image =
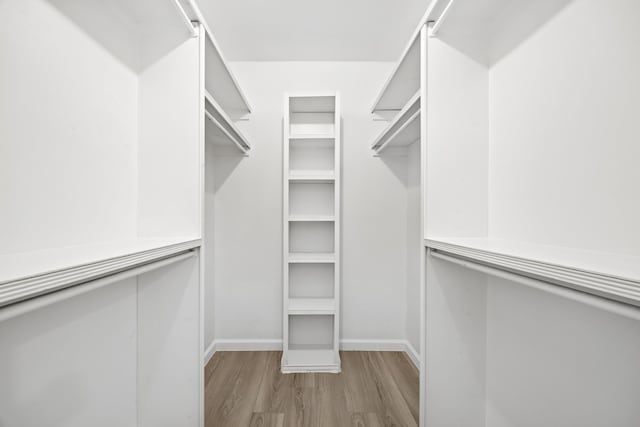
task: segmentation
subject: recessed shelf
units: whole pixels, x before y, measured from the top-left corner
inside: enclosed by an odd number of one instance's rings
[[[438,238],[425,239],[425,245],[435,251],[456,257],[491,266],[533,278],[634,305],[640,306],[640,258],[603,252],[590,251],[554,246],[487,238]]]
[[[335,181],[335,174],[333,171],[309,170],[295,170],[289,172],[289,181],[298,182],[305,182],[328,183]]]
[[[335,263],[335,255],[332,253],[290,253],[288,261],[290,263]]]
[[[288,314],[293,315],[331,315],[336,313],[336,304],[335,299],[331,298],[290,298],[288,306]]]
[[[372,144],[372,149],[379,154],[386,148],[394,146],[408,146],[420,140],[420,122],[419,120],[421,108],[421,100],[420,93],[416,92],[409,101],[395,117]]]
[[[237,128],[226,113],[209,93],[205,91],[205,113],[207,120],[211,125],[206,127],[206,139],[217,145],[223,145],[230,144],[236,148],[245,155],[251,147],[248,141]]]

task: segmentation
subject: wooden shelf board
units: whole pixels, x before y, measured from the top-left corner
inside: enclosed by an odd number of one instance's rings
[[[293,315],[332,315],[336,313],[336,301],[332,298],[289,298],[288,303],[288,314]]]
[[[176,239],[139,239],[90,245],[83,245],[4,255],[0,256],[0,306],[3,306],[93,280],[181,253],[199,247],[201,243],[200,239],[186,238]]]
[[[340,361],[339,354],[336,350],[330,349],[292,349],[285,352],[282,362],[282,373],[305,372],[340,372]]]
[[[334,171],[323,171],[301,170],[295,170],[289,172],[289,181],[294,182],[307,182],[326,183],[330,183],[335,181],[335,175]]]
[[[288,219],[289,222],[335,222],[335,216],[331,215],[290,215]]]
[[[335,255],[332,253],[290,253],[288,259],[289,263],[335,263]]]
[[[385,149],[391,147],[404,147],[412,144],[420,139],[420,103],[421,101],[420,92],[416,92],[402,109],[376,139],[372,144],[371,148],[379,154]]]
[[[207,121],[210,126],[206,126],[206,139],[216,144],[228,145],[236,147],[239,151],[245,154],[250,150],[251,145],[218,103],[216,101],[211,94],[205,91],[205,108]]]
[[[438,252],[513,272],[522,275],[630,304],[640,306],[640,258],[630,256],[547,245],[488,238],[454,238],[428,237],[425,241],[426,246]]]

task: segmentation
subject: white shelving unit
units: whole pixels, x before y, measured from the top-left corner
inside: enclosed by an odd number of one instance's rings
[[[3,419],[12,424],[47,424],[53,412],[60,421],[92,426],[104,419],[115,425],[154,425],[165,423],[195,427],[201,423],[203,406],[202,370],[198,362],[202,352],[200,259],[201,233],[201,126],[202,121],[200,40],[204,35],[200,26],[190,22],[183,3],[174,0],[86,1],[10,0],[2,3],[3,26],[0,32],[0,55],[3,65],[0,92],[2,157],[2,220],[0,226],[0,360],[0,376],[6,380],[0,391]],[[16,399],[16,389],[24,396],[41,395],[38,411],[27,414]],[[83,378],[82,386],[65,385],[65,393],[40,393],[44,390],[60,390],[60,378]],[[19,100],[34,99],[47,114],[33,115],[33,108]],[[25,22],[38,23],[25,33]]]
[[[209,93],[205,91],[205,115],[208,126],[205,127],[205,139],[212,144],[226,146],[230,145],[235,147],[243,154],[247,155],[251,148],[250,144],[230,118]]]
[[[640,394],[640,370],[630,369],[640,353],[637,337],[640,330],[640,262],[637,185],[640,176],[634,162],[640,130],[633,120],[637,96],[640,54],[627,40],[640,6],[627,2],[512,2],[501,0],[436,1],[427,43],[427,138],[425,198],[426,292],[426,392],[424,398],[426,425],[471,425],[475,426],[518,425],[635,425],[640,423],[640,412],[626,397]],[[605,58],[592,56],[595,43],[607,50],[615,45],[616,53]],[[595,15],[602,24],[597,35],[588,28]],[[465,399],[451,394],[452,390],[466,390]]]
[[[425,225],[425,205],[424,192],[426,176],[427,124],[427,22],[439,6],[437,0],[432,2],[416,28],[395,67],[372,106],[371,111],[373,118],[386,120],[388,124],[370,145],[374,156],[391,156],[398,157],[394,164],[403,158],[407,177],[403,181],[408,212],[406,223],[407,283],[407,333],[408,341],[418,355],[420,373],[420,426],[425,426],[425,402],[423,398],[426,392],[425,369],[425,330],[426,304],[425,297],[426,251],[423,240]]]
[[[420,92],[419,90],[395,116],[388,125],[372,144],[371,148],[378,154],[391,147],[407,147],[412,144],[420,141],[420,127],[421,101]]]
[[[338,93],[285,95],[284,117],[283,206],[283,354],[281,367],[283,373],[304,372],[340,372],[339,342],[340,248],[340,98]]]

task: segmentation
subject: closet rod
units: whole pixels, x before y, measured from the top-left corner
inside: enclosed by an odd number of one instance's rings
[[[432,23],[432,24],[428,26],[429,30],[429,37],[435,37],[437,34],[452,6],[455,0],[450,0],[442,12],[439,18]]]
[[[508,280],[571,300],[578,302],[616,314],[636,320],[640,320],[640,308],[630,305],[576,290],[555,285],[505,270],[462,259],[429,249],[429,255],[435,258],[450,262],[479,272]]]
[[[0,322],[7,320],[53,304],[97,289],[141,274],[149,272],[192,257],[195,255],[195,251],[191,250],[184,253],[175,255],[168,258],[137,267],[95,280],[82,284],[77,285],[10,305],[0,309]]]
[[[244,154],[248,148],[244,146],[244,145],[237,141],[237,139],[230,134],[222,125],[222,124],[207,111],[205,109],[205,114],[207,118],[227,136]]]
[[[179,0],[173,0],[173,3],[181,17],[187,27],[190,34],[192,38],[196,37],[198,34],[194,26],[183,7]]]

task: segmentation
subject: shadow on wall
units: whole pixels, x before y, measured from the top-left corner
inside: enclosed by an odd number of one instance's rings
[[[104,48],[116,59],[134,72],[139,72],[156,62],[160,58],[183,42],[186,36],[173,31],[168,31],[157,27],[160,21],[171,22],[170,14],[175,14],[171,2],[158,2],[157,7],[154,11],[154,18],[144,22],[135,22],[130,16],[148,16],[148,11],[143,10],[143,6],[134,1],[125,3],[128,10],[122,10],[121,1],[87,0],[31,0],[50,4],[91,38]]]
[[[477,3],[476,9],[461,10],[460,5],[461,1],[454,3],[438,36],[440,40],[484,66],[488,66],[499,61],[510,53],[574,0],[488,0]],[[500,14],[493,16],[489,16],[482,10],[501,10]],[[487,1],[491,2],[491,7],[487,7]]]

